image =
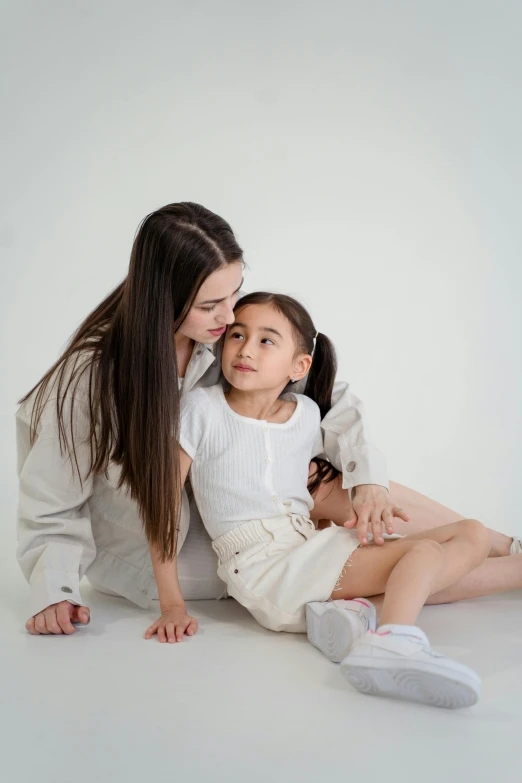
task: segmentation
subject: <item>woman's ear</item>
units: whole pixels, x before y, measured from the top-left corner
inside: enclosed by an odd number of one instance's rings
[[[312,362],[312,357],[308,354],[302,354],[298,356],[294,363],[293,368],[292,380],[301,380],[309,372]]]

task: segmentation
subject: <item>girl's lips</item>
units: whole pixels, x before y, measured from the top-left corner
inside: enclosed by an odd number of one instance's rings
[[[253,372],[256,370],[245,366],[237,365],[232,368],[241,372]]]
[[[215,336],[219,336],[223,334],[226,330],[226,326],[224,326],[219,329],[213,330],[209,330],[209,332]]]

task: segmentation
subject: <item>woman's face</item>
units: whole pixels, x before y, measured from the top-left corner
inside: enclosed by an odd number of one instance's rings
[[[237,300],[237,296],[243,281],[243,264],[239,261],[230,264],[214,272],[207,278],[200,288],[193,305],[178,331],[196,342],[211,344],[217,342],[226,329],[226,326],[234,321],[233,309]]]

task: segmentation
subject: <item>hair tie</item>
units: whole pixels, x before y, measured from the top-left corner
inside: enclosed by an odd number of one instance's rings
[[[318,335],[318,331],[317,330],[313,338],[313,345],[311,355],[314,356],[316,344],[316,339]]]

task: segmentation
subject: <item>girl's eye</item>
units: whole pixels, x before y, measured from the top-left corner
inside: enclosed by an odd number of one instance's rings
[[[201,310],[207,312],[211,312],[216,309],[216,305],[214,305],[210,307],[201,307]]]
[[[228,335],[232,338],[239,337],[237,338],[241,338],[244,336],[239,333],[235,332],[232,332]]]
[[[267,342],[273,345],[275,343],[269,338],[263,338],[262,342],[269,341]]]

